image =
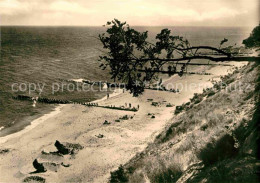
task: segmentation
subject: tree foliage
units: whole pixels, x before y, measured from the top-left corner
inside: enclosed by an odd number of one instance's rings
[[[115,19],[106,23],[107,28],[108,27],[106,32],[98,36],[103,45],[103,48],[108,52],[100,58],[101,63],[100,67],[105,70],[109,65],[111,78],[115,80],[120,81],[126,84],[126,88],[135,96],[137,96],[143,92],[147,82],[153,81],[158,78],[158,72],[162,71],[164,66],[166,66],[170,75],[177,74],[182,76],[190,61],[194,59],[205,59],[215,61],[236,60],[230,51],[226,51],[227,49],[220,47],[229,40],[224,38],[220,43],[219,48],[216,48],[208,46],[196,46],[198,47],[191,46],[188,40],[184,39],[183,37],[171,34],[171,30],[167,29],[162,29],[160,33],[157,34],[155,43],[148,42],[148,31],[142,32],[137,31],[124,22]],[[176,67],[180,64],[180,68]],[[236,59],[240,61],[240,58]]]
[[[250,35],[247,39],[243,40],[243,43],[246,47],[251,48],[259,48],[260,46],[260,24],[256,27],[255,27]]]

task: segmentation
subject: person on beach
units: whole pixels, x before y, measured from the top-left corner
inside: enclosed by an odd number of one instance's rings
[[[131,108],[131,103],[129,103],[129,108]]]
[[[109,97],[109,93],[107,93],[107,100]]]
[[[36,107],[36,102],[37,104],[36,100],[37,99],[33,97],[32,99],[33,101],[33,105],[31,106]]]

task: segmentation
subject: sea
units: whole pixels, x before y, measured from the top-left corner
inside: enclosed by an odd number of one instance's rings
[[[95,81],[111,81],[109,71],[100,69],[99,55],[105,54],[98,36],[106,31],[106,27],[50,27],[39,26],[35,27],[31,26],[0,26],[1,37],[0,56],[0,137],[19,131],[31,123],[32,120],[54,109],[55,105],[37,103],[34,107],[31,101],[19,101],[12,98],[19,94],[35,97],[39,96],[54,99],[69,100],[77,102],[82,101],[89,102],[104,97],[107,93],[103,90],[89,91],[75,90],[72,85],[69,89],[70,80],[82,78]],[[156,34],[163,28],[167,28],[171,30],[173,35],[178,35],[188,39],[192,46],[206,45],[219,47],[220,41],[226,38],[229,40],[225,45],[241,45],[243,40],[249,36],[252,29],[245,27],[147,27],[140,27],[133,27],[139,31],[148,31],[150,41],[154,43]]]

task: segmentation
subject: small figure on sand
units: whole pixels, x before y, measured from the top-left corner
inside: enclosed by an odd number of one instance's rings
[[[105,136],[102,134],[100,134],[95,136],[98,138],[103,138]]]
[[[107,93],[107,100],[109,97],[109,93]]]
[[[33,103],[33,105],[31,106],[36,107],[36,102],[37,104],[38,97],[32,97]]]
[[[130,109],[132,105],[130,104],[132,103],[129,103],[129,107]]]
[[[106,125],[112,124],[106,120],[105,120],[103,124]]]
[[[162,84],[162,78],[160,78],[159,82],[159,86],[163,85]]]

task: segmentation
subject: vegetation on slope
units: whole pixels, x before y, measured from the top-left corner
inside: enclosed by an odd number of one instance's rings
[[[193,99],[188,103],[182,105],[182,109],[186,113],[178,112],[171,125],[166,128],[156,139],[154,143],[149,145],[146,150],[136,156],[126,164],[116,171],[111,173],[111,182],[257,182],[257,176],[259,161],[259,152],[257,146],[260,138],[259,133],[259,107],[260,69],[259,65],[255,63],[246,66],[230,75],[222,78],[222,82],[216,83],[212,89],[205,90],[203,94],[195,95]]]

